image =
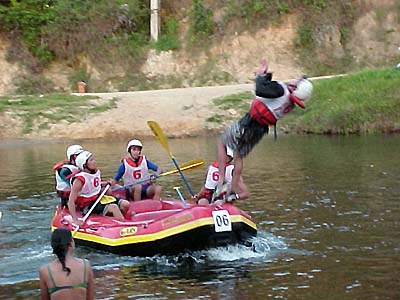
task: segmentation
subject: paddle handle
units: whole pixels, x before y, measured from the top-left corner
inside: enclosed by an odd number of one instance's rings
[[[180,190],[180,187],[174,187],[175,190],[183,204],[184,209],[185,208],[188,208],[188,206],[185,200],[183,195]]]

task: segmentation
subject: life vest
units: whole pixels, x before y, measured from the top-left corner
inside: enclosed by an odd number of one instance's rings
[[[207,174],[205,182],[205,188],[207,189],[214,190],[216,187],[219,181],[219,175],[218,164],[215,160],[209,167],[207,171]],[[225,180],[227,183],[231,183],[232,179],[232,175],[234,167],[234,165],[232,164],[227,164],[225,170]]]
[[[64,165],[65,164],[69,162],[68,160],[63,160],[59,162],[53,166],[53,170],[57,170],[61,169]]]
[[[275,117],[264,103],[260,100],[256,98],[252,101],[250,108],[249,113],[252,119],[253,119],[259,124],[263,126],[270,126],[276,124],[277,120]]]
[[[83,182],[82,188],[76,200],[76,204],[77,208],[81,210],[92,203],[92,202],[96,200],[101,191],[101,173],[98,169],[97,172],[93,174],[85,172],[80,172],[75,175],[71,180],[71,181],[78,179]]]
[[[73,175],[79,171],[78,167],[70,163],[65,163],[55,171],[56,189],[57,192],[69,192],[71,189],[70,182],[67,182],[62,179],[59,173],[59,172],[62,168],[66,168],[70,170]],[[67,180],[70,178],[66,178]]]
[[[125,171],[122,177],[125,186],[126,185],[134,184],[139,181],[150,180],[150,174],[147,165],[147,161],[144,155],[139,157],[139,159],[137,163],[135,163],[131,157],[123,159],[124,167],[125,167]]]
[[[276,124],[277,120],[281,119],[295,107],[290,92],[287,87],[283,82],[277,81],[282,86],[284,90],[284,94],[282,96],[275,98],[270,98],[256,97],[253,101],[249,113],[251,117],[261,125],[268,126]]]

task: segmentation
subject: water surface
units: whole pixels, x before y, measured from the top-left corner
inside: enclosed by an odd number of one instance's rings
[[[251,199],[237,204],[253,216],[259,228],[259,234],[252,242],[252,247],[233,246],[170,257],[159,256],[146,258],[124,257],[83,248],[76,249],[76,255],[90,259],[95,269],[96,299],[103,299],[341,299],[400,299],[399,262],[400,242],[400,208],[399,204],[400,176],[399,136],[339,137],[307,136],[288,136],[281,135],[275,143],[268,135],[245,160],[244,178],[251,192]],[[0,299],[35,299],[39,297],[37,268],[53,258],[49,244],[51,216],[57,201],[54,191],[53,165],[65,157],[65,149],[70,143],[31,142],[0,140],[0,210],[3,214],[0,224]],[[208,163],[215,159],[215,137],[168,140],[171,150],[180,163],[203,157]],[[81,145],[93,152],[105,178],[112,177],[125,150],[125,141],[84,141]],[[144,151],[148,158],[168,170],[173,169],[173,165],[166,151],[155,140],[147,140]],[[176,196],[172,186],[180,185],[184,194],[189,196],[178,176],[172,175],[158,180],[164,187],[166,196]],[[205,169],[185,173],[192,187],[196,191],[200,188]]]

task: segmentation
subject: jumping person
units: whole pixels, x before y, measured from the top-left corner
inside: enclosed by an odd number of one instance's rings
[[[68,204],[68,208],[73,220],[73,223],[77,225],[81,225],[81,222],[77,220],[76,211],[77,209],[84,214],[87,213],[94,204],[101,193],[101,173],[97,166],[92,153],[88,151],[84,151],[78,155],[76,159],[76,165],[81,171],[72,177],[71,181],[72,183]],[[129,208],[129,202],[121,199],[117,201],[114,197],[105,195],[97,204],[93,211],[94,214],[111,215],[118,219],[124,219],[123,213],[125,213]]]
[[[216,188],[219,181],[219,177],[218,162],[214,161],[208,168],[205,183],[198,194],[194,196],[198,205],[207,205],[212,202],[213,194]],[[238,193],[234,193],[229,195],[224,195],[223,200],[227,202],[232,202],[239,199],[243,200],[249,198],[249,192],[247,187],[244,182],[242,176],[240,176],[238,184],[239,189]],[[226,156],[227,160],[225,162],[225,177],[226,183],[230,184],[232,179],[232,174],[234,167],[233,162],[233,150],[227,146]],[[219,198],[215,199],[220,203],[221,202]]]
[[[124,185],[130,185],[130,187],[126,188],[126,199],[133,198],[134,202],[143,198],[151,198],[154,200],[160,200],[161,198],[162,186],[155,184],[155,177],[150,175],[149,169],[153,171],[158,175],[162,173],[163,169],[159,167],[145,157],[142,153],[143,144],[140,140],[134,139],[128,142],[126,150],[130,155],[122,160],[116,173],[112,181],[112,186],[114,185],[122,178]],[[140,184],[134,184],[139,181],[144,183]]]
[[[256,72],[256,81],[255,94],[256,96],[251,105],[248,113],[224,131],[217,142],[217,156],[220,179],[217,188],[217,193],[221,190],[225,182],[225,175],[226,147],[232,148],[234,152],[234,167],[231,186],[229,192],[236,193],[243,167],[243,160],[251,151],[254,147],[269,130],[269,126],[275,125],[279,119],[283,118],[288,113],[294,109],[296,105],[304,109],[305,107],[304,101],[311,97],[313,86],[309,80],[302,78],[286,83],[279,81],[272,81],[272,73],[268,73],[268,64],[265,58],[263,59],[259,68]]]
[[[75,248],[75,244],[70,231],[63,228],[58,228],[52,233],[51,240],[52,252],[58,257],[50,263],[39,268],[40,287],[42,300],[56,299],[87,300],[94,299],[94,292],[93,273],[91,265],[88,260],[76,258],[72,255]]]
[[[62,206],[66,208],[68,201],[71,188],[70,181],[70,177],[74,174],[80,170],[76,165],[75,160],[78,154],[84,151],[83,147],[80,145],[70,145],[67,149],[67,161],[64,160],[53,167],[55,171],[56,188],[56,192],[60,199]]]

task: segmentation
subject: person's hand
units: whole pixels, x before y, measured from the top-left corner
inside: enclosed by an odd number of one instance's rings
[[[230,193],[225,199],[226,202],[231,203],[237,200],[238,198],[239,200],[239,195],[236,193]]]
[[[152,184],[156,183],[156,179],[157,179],[156,175],[151,175],[150,177],[150,181]]]
[[[212,198],[212,202],[213,202],[218,199],[224,199],[228,191],[230,191],[230,187],[228,184],[224,183],[220,184],[221,183],[218,183],[216,188],[213,194]]]
[[[268,63],[266,59],[264,58],[263,58],[260,63],[260,65],[256,71],[255,74],[257,76],[261,76],[266,74],[268,70]]]
[[[217,206],[222,206],[225,202],[225,200],[221,199],[219,199],[217,200],[212,203]]]

